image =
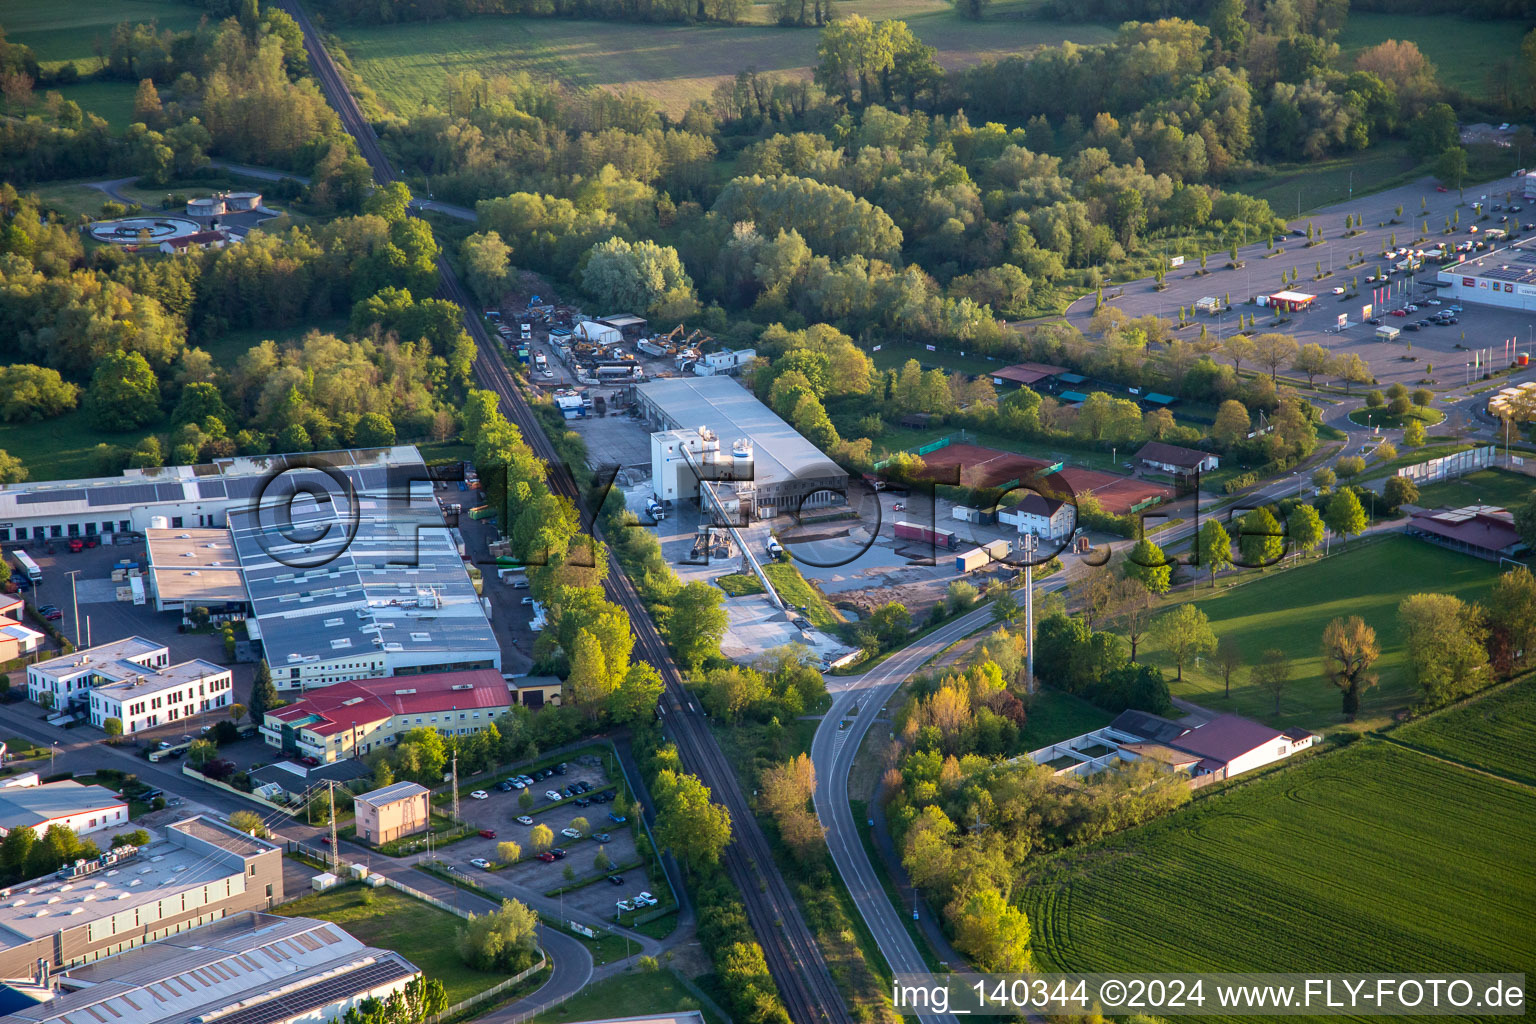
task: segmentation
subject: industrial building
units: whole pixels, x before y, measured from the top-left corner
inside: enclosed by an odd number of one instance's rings
[[[77,966],[57,975],[32,977],[32,984],[10,986],[10,993],[26,1004],[0,1018],[0,1024],[161,1024],[165,1022],[218,1022],[222,1024],[312,1024],[343,1019],[349,1009],[368,998],[386,999],[422,976],[420,970],[396,952],[367,946],[337,925],[312,919],[246,911],[98,962]]]
[[[148,566],[149,595],[158,611],[188,612],[195,607],[203,607],[214,613],[240,611],[246,607],[246,588],[230,530],[222,528],[195,528],[176,529],[151,527],[145,531]]]
[[[167,646],[137,636],[85,649],[27,667],[28,699],[65,713],[88,708],[91,723],[100,729],[107,718],[119,719],[125,735],[188,718],[208,711],[225,708],[233,704],[232,673],[228,668],[197,658],[172,666]]]
[[[847,473],[742,386],[726,375],[661,379],[636,385],[634,391],[641,416],[657,433],[652,436],[653,490],[665,506],[697,498],[700,473],[732,476],[715,487],[722,500],[738,502],[741,518],[765,517],[846,503]],[[726,458],[720,446],[720,438],[729,439],[730,455]],[[743,478],[751,465],[750,479]]]
[[[88,963],[245,910],[268,909],[284,899],[282,849],[202,815],[171,824],[145,848],[120,847],[92,860],[61,866],[59,873],[0,890],[0,978],[37,978],[58,969]]]
[[[31,783],[0,788],[0,836],[6,836],[18,828],[30,828],[39,840],[53,825],[63,825],[82,835],[116,827],[126,827],[129,821],[128,803],[109,790],[99,785],[84,785],[68,779],[39,785],[33,773]]]
[[[379,844],[385,843],[426,830],[430,821],[430,790],[414,782],[403,781],[358,795],[354,799],[355,833],[363,841]]]
[[[418,727],[434,728],[445,736],[466,736],[481,732],[512,708],[509,684],[495,670],[419,674],[383,679],[359,679],[338,683],[267,713],[259,729],[266,744],[293,756],[311,756],[324,763],[365,755],[376,749],[394,744],[405,732]]]
[[[1524,240],[1441,270],[1438,275],[1441,297],[1449,300],[1476,302],[1508,309],[1536,310],[1536,240]]]

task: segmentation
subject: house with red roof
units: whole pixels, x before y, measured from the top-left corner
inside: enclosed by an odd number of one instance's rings
[[[511,689],[498,671],[490,669],[471,670],[361,679],[333,684],[314,691],[303,698],[266,713],[259,729],[265,742],[291,756],[311,757],[323,763],[365,755],[376,749],[388,749],[407,732],[418,727],[433,728],[445,736],[467,736],[483,731],[512,709]]]

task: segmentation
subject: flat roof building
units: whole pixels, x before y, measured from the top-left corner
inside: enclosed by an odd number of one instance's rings
[[[207,817],[194,817],[167,826],[151,843],[134,854],[110,851],[95,860],[63,866],[61,872],[0,890],[0,978],[37,978],[40,965],[50,970],[90,962],[244,910],[269,908],[284,899],[281,849]]]
[[[145,530],[150,591],[158,611],[189,611],[195,607],[205,607],[214,612],[242,609],[246,603],[246,588],[230,530],[222,528],[151,528]]]
[[[846,502],[847,473],[740,384],[727,376],[714,375],[703,377],[665,378],[638,384],[634,389],[640,413],[656,432],[698,432],[702,427],[722,441],[721,448],[729,444],[732,464],[751,462],[751,480],[719,485],[721,490],[730,489],[756,516],[765,518],[805,507],[821,507]],[[664,502],[697,497],[697,482],[690,489],[686,476],[679,481],[676,499],[658,495]],[[658,456],[653,437],[653,475]]]
[[[1440,270],[1438,276],[1442,297],[1457,301],[1470,301],[1511,309],[1536,310],[1536,241],[1523,240]]]
[[[1504,508],[1486,505],[1473,505],[1460,508],[1444,508],[1422,511],[1411,516],[1407,525],[1408,533],[1436,544],[1492,561],[1513,556],[1526,547],[1515,524],[1513,515]]]
[[[416,727],[433,728],[445,736],[468,736],[482,731],[512,709],[509,684],[493,669],[417,674],[378,679],[358,679],[335,684],[267,713],[259,729],[267,744],[295,756],[312,756],[324,762],[365,755],[380,747],[392,745],[404,733]]]
[[[150,946],[68,970],[33,989],[43,1000],[0,1017],[0,1024],[160,1024],[172,1021],[217,1021],[221,1024],[308,1024],[341,1019],[352,1006],[370,997],[383,1000],[422,976],[418,968],[396,952],[367,946],[337,925],[312,919],[246,912],[164,938]]]
[[[39,839],[55,824],[65,826],[82,835],[114,827],[126,827],[129,822],[128,804],[111,791],[99,785],[83,785],[68,779],[40,785],[21,785],[0,789],[0,836],[8,835],[17,828],[30,828]]]
[[[37,704],[46,704],[61,711],[72,703],[85,704],[90,689],[103,682],[113,681],[137,673],[154,672],[169,665],[170,655],[167,646],[138,636],[130,637],[77,651],[28,666],[27,675],[28,699]]]
[[[172,665],[167,646],[137,636],[78,651],[27,667],[28,699],[61,711],[88,708],[91,724],[101,728],[107,718],[118,718],[126,735],[232,705],[232,670],[198,658]]]

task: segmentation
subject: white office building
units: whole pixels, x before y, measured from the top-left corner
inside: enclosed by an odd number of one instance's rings
[[[231,670],[200,658],[172,665],[167,646],[135,636],[35,664],[28,667],[28,697],[34,702],[65,712],[88,708],[90,723],[101,728],[108,717],[120,720],[125,735],[188,718],[201,713],[229,707],[233,702]]]

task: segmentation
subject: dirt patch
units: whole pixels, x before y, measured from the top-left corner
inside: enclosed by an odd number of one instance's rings
[[[862,620],[873,610],[891,602],[895,602],[907,608],[914,622],[923,622],[931,612],[933,606],[944,598],[949,580],[944,579],[931,579],[923,582],[903,583],[841,593],[837,595],[837,605],[850,606],[857,610]]]

